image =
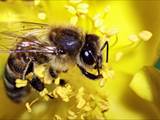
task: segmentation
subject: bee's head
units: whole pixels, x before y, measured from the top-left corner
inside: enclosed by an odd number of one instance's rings
[[[97,35],[91,34],[86,34],[85,39],[85,41],[81,49],[80,54],[80,61],[86,65],[92,67],[96,66],[97,64],[98,61],[99,63],[99,67],[101,67],[102,58],[100,57],[102,57],[100,51],[99,41],[99,37]]]

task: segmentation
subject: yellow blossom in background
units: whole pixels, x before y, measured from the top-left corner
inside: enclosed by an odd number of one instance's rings
[[[55,85],[57,86],[52,92],[55,98],[54,100],[50,100],[46,97],[42,100],[37,99],[33,100],[34,96],[31,96],[31,100],[26,103],[16,104],[9,100],[5,94],[5,91],[2,79],[0,86],[1,99],[0,108],[0,119],[53,119],[57,120],[66,119],[152,119],[160,119],[159,112],[160,114],[159,100],[160,98],[158,93],[160,86],[159,82],[160,74],[158,70],[152,67],[144,67],[147,66],[153,66],[157,58],[158,40],[158,27],[156,23],[160,20],[157,15],[152,15],[153,11],[158,13],[160,2],[156,1],[151,2],[145,1],[109,1],[105,0],[101,1],[95,0],[94,1],[88,0],[64,0],[60,1],[54,0],[33,0],[28,1],[18,0],[7,0],[4,2],[0,2],[0,7],[1,13],[0,18],[0,22],[23,21],[46,23],[55,26],[76,26],[83,31],[87,33],[93,33],[100,36],[101,46],[105,41],[109,41],[109,58],[108,63],[103,62],[103,68],[102,72],[104,79],[93,81],[86,78],[81,74],[78,68],[74,67],[67,73],[60,74],[60,77],[66,79],[68,83],[64,86],[59,86],[59,78],[55,80]],[[45,70],[44,66],[37,66],[36,73],[40,78],[45,79],[46,83],[50,83],[53,79],[45,76]],[[1,66],[1,75],[3,75],[3,69],[5,64],[5,60],[7,60],[7,54],[1,54],[0,64]],[[26,85],[27,81],[22,81],[18,79],[15,83],[20,87]],[[46,90],[39,94],[42,96],[46,96],[49,92]],[[5,25],[0,25],[0,30],[5,29]],[[103,53],[105,59],[105,49]],[[155,23],[152,18],[152,17],[154,17]],[[48,82],[47,79],[51,79]]]

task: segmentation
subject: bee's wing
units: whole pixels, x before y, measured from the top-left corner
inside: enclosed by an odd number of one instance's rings
[[[10,32],[14,33],[18,35],[24,35],[22,36],[26,35],[31,34],[37,34],[35,33],[39,34],[42,33],[47,30],[51,28],[51,26],[47,24],[40,23],[30,22],[20,21],[22,22],[0,22],[0,32]]]
[[[49,30],[51,27],[47,24],[38,23],[30,22],[26,22],[23,21],[19,22],[0,22],[0,29],[1,27],[0,34],[0,52],[4,52],[11,51],[9,50],[15,46],[17,45],[15,44],[23,39],[27,39],[26,35],[27,36],[33,36],[37,38],[38,40],[43,41],[47,38],[47,34]]]
[[[1,32],[0,35],[0,53],[8,53],[23,52],[27,52],[40,53],[53,54],[57,54],[58,50],[56,46],[52,45],[51,46],[45,42],[40,41],[34,38],[34,37],[32,38],[32,36],[27,37],[23,36],[21,36],[11,33],[5,32]],[[15,49],[15,46],[16,48],[18,42],[22,41],[23,39],[23,45],[28,46],[29,49]],[[34,39],[36,40],[34,41],[33,39]]]
[[[21,32],[19,33],[23,32],[24,33],[31,30],[36,29],[44,29],[50,27],[50,25],[41,23],[29,22],[21,21],[17,21],[19,22],[0,22],[0,25],[1,31],[9,31],[7,30],[14,32]]]

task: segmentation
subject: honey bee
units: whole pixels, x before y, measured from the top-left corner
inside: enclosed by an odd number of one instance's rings
[[[108,50],[109,46],[107,40],[100,48],[100,43],[98,35],[93,34],[88,34],[81,31],[75,27],[54,27],[47,24],[36,23],[32,22],[18,22],[11,25],[19,24],[18,30],[6,31],[0,31],[0,41],[4,41],[5,45],[0,45],[1,47],[0,52],[9,52],[9,56],[5,67],[4,76],[4,83],[6,90],[7,95],[15,102],[20,102],[24,96],[29,93],[31,87],[40,92],[44,90],[45,85],[34,73],[34,68],[35,64],[41,65],[42,64],[48,64],[48,72],[53,78],[57,78],[60,72],[68,72],[70,64],[76,65],[80,70],[83,75],[92,80],[95,80],[103,77],[100,71],[102,68],[102,51],[106,46],[106,62],[108,62]],[[31,80],[28,80],[28,85],[24,87],[17,88],[15,84],[16,79],[20,79],[25,80],[29,78],[25,77],[30,73],[33,73]],[[92,74],[85,69],[93,69],[97,70],[97,74]]]

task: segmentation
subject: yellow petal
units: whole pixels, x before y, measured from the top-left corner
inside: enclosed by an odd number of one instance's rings
[[[150,82],[149,82],[150,80],[146,73],[142,70],[141,70],[135,74],[130,84],[130,88],[140,97],[148,101],[153,101],[153,96]]]

